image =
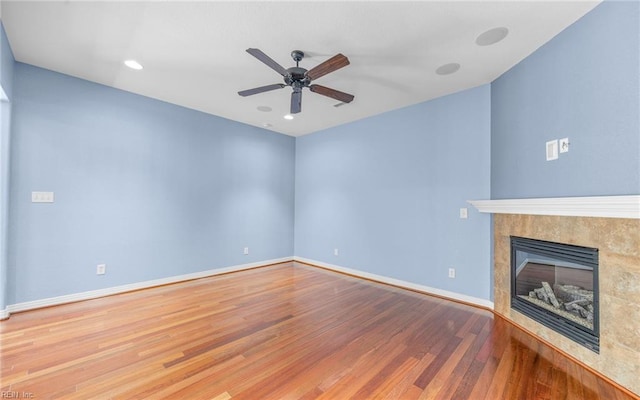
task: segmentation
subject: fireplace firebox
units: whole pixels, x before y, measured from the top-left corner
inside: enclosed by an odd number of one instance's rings
[[[512,236],[511,241],[511,307],[529,317],[599,354],[599,312],[598,289],[598,249]]]

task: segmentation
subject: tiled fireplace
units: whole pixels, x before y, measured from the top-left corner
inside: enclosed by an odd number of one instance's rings
[[[493,207],[501,201],[483,201],[481,205],[472,202],[480,211],[494,213],[494,306],[496,312],[635,393],[640,395],[640,315],[640,196],[626,196],[625,203],[626,210],[619,214],[594,210],[575,211],[570,209],[563,211],[564,206],[554,207],[551,213],[571,215],[537,215],[546,213],[539,207],[532,208],[529,215],[525,207]],[[511,251],[511,240],[512,236],[598,249],[599,263],[597,281],[599,289],[599,354],[520,312],[512,308]],[[593,214],[590,216],[578,216],[574,214]],[[601,215],[616,215],[611,217]]]

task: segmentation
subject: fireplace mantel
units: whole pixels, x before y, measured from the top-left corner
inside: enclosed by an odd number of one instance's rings
[[[568,197],[488,200],[469,200],[468,202],[483,213],[518,214],[564,216],[598,217],[611,218],[623,218],[640,219],[640,195],[627,195],[625,196]]]

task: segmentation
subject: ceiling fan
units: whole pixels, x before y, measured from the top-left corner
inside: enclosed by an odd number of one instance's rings
[[[291,67],[286,69],[280,65],[260,50],[255,48],[249,48],[246,51],[271,68],[284,77],[284,84],[280,83],[263,86],[238,92],[240,96],[247,96],[282,88],[286,86],[291,86],[293,90],[291,97],[290,113],[293,114],[301,112],[301,107],[302,89],[306,87],[311,91],[334,99],[346,103],[350,103],[354,98],[354,96],[331,88],[315,84],[311,84],[311,82],[325,75],[348,65],[349,61],[347,57],[341,54],[336,55],[309,70],[299,67],[299,63],[304,57],[304,53],[298,49],[291,52],[291,56],[296,63],[296,67]]]

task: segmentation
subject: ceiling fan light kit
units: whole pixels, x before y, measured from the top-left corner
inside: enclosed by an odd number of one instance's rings
[[[309,70],[299,67],[299,63],[304,57],[304,52],[297,50],[291,51],[291,56],[296,63],[296,67],[291,67],[286,69],[268,56],[260,50],[255,48],[249,48],[246,51],[277,72],[283,77],[284,83],[273,84],[254,88],[238,92],[239,95],[243,97],[278,89],[288,86],[292,87],[290,110],[290,114],[295,114],[301,112],[302,88],[308,88],[312,92],[337,100],[343,103],[349,103],[354,99],[353,95],[346,93],[327,87],[310,83],[323,76],[349,65],[349,61],[347,57],[341,54],[336,55]]]

